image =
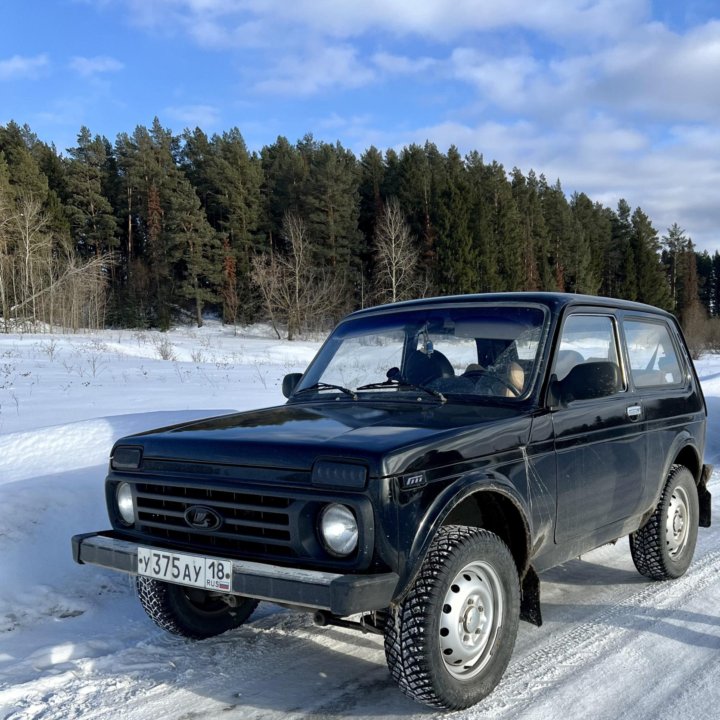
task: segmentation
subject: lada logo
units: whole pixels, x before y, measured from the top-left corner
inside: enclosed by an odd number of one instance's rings
[[[193,529],[204,530],[210,531],[219,528],[223,522],[221,515],[211,508],[204,506],[194,505],[187,508],[184,514],[185,520]]]

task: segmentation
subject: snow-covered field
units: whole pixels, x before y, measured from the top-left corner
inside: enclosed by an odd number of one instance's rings
[[[279,342],[257,327],[236,335],[216,323],[202,329],[158,333],[108,332],[74,336],[0,335],[0,719],[122,718],[126,720],[213,718],[425,718],[439,715],[404,698],[387,675],[380,638],[335,628],[314,628],[307,617],[263,603],[248,625],[217,638],[194,643],[164,634],[143,614],[128,577],[71,562],[69,537],[73,534],[107,527],[103,491],[108,451],[114,439],[126,434],[201,416],[280,403],[282,375],[304,369],[320,342]],[[687,575],[674,583],[647,583],[633,568],[626,541],[605,547],[544,574],[542,586],[545,625],[541,629],[522,623],[513,659],[501,685],[484,704],[451,717],[514,720],[720,718],[720,528],[701,530],[695,561]],[[697,363],[710,410],[707,462],[720,464],[720,357],[712,356]],[[720,476],[716,472],[710,488],[718,498]]]

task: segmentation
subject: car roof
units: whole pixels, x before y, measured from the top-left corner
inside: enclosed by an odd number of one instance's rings
[[[512,302],[547,306],[552,312],[556,313],[568,306],[580,305],[658,314],[667,317],[673,316],[666,311],[647,304],[615,298],[570,293],[548,292],[500,292],[445,296],[417,299],[376,306],[356,311],[348,316],[347,319],[389,312],[429,307],[456,306],[464,304],[495,303]]]

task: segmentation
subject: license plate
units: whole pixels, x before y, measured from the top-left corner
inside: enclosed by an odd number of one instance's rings
[[[231,560],[175,553],[157,549],[138,547],[138,574],[173,583],[196,587],[214,591],[230,592],[232,588],[232,572],[233,564]]]

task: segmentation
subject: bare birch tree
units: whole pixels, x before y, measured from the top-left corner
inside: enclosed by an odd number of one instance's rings
[[[394,302],[410,298],[418,289],[417,265],[419,252],[413,240],[407,223],[396,198],[391,198],[386,205],[377,226],[375,234],[375,287],[379,302]]]
[[[97,255],[87,262],[81,261],[71,240],[53,237],[40,201],[31,194],[23,194],[16,201],[6,187],[0,187],[0,306],[3,318],[3,330],[8,333],[12,327],[39,329],[46,323],[51,327],[58,325],[65,329],[98,328],[104,326],[107,272],[114,262],[110,254]]]
[[[344,281],[331,271],[313,267],[312,255],[305,224],[302,219],[288,212],[283,219],[283,235],[288,244],[287,255],[276,253],[269,257],[257,256],[253,261],[253,280],[259,289],[271,322],[278,336],[277,323],[282,322],[287,323],[287,336],[290,341],[305,330],[325,328],[343,311],[345,303]]]
[[[9,186],[3,184],[0,176],[0,308],[3,318],[3,329],[5,333],[9,332],[11,292],[12,284],[13,252],[11,238],[12,203],[9,192]]]
[[[51,274],[52,239],[47,230],[47,217],[43,211],[41,202],[31,194],[23,194],[18,201],[17,209],[13,216],[18,247],[19,267],[17,267],[20,297],[23,298],[23,306],[30,315],[30,320],[34,325],[38,320],[38,309],[37,305],[38,293],[43,284],[43,279]]]

